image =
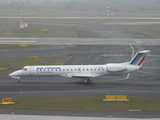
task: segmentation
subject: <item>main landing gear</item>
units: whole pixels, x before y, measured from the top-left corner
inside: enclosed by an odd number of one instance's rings
[[[21,83],[20,77],[16,78],[19,80],[16,82]]]
[[[89,84],[90,83],[90,79],[88,78],[86,79],[84,79],[84,83]]]

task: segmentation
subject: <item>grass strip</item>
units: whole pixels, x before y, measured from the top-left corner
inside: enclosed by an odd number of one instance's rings
[[[0,66],[6,68],[19,68],[23,67],[27,65],[59,65],[64,62],[64,61],[68,59],[67,57],[62,58],[64,57],[60,58],[41,58],[37,60],[32,60],[28,58],[14,59],[0,59]],[[2,63],[4,64],[1,64]]]
[[[60,58],[41,58],[37,60],[32,60],[28,58],[14,59],[0,59],[0,67],[2,68],[6,68],[8,69],[4,69],[0,70],[0,74],[7,74],[12,72],[15,71],[16,67],[18,69],[28,65],[59,65],[66,61],[68,58],[69,57],[64,57]],[[13,70],[11,69],[14,68]]]
[[[155,37],[159,38],[160,36],[160,24],[156,24],[154,25],[140,25],[135,27],[136,30],[149,35]]]
[[[48,25],[41,25],[35,24],[33,25],[29,24],[29,27],[24,29],[20,29],[18,24],[14,25],[11,23],[10,23],[6,25],[5,25],[2,23],[1,23],[2,25],[0,29],[0,37],[29,37],[27,38],[34,37],[76,37],[74,30],[72,27],[73,26],[64,26]],[[43,28],[47,28],[50,30],[46,31],[42,31],[41,29],[45,29]]]
[[[130,102],[103,102],[101,97],[97,97],[93,98],[44,98],[26,99],[13,99],[14,103],[15,102],[17,103],[13,105],[0,105],[0,109],[18,109],[37,110],[52,110],[69,111],[127,111],[130,109],[140,109],[143,111],[160,111],[160,98],[149,98],[133,97],[129,97]]]
[[[8,74],[14,72],[16,70],[0,70],[0,74]]]

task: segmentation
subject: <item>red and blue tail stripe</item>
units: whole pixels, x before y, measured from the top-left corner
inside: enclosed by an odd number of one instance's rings
[[[146,53],[150,52],[148,51],[150,50],[146,50],[142,51],[139,51],[130,62],[130,65],[136,65],[141,66],[143,63],[146,56]]]

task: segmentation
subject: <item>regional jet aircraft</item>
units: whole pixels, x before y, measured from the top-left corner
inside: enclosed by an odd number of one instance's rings
[[[90,78],[104,76],[113,76],[127,74],[137,70],[141,68],[147,53],[151,51],[149,50],[144,50],[136,53],[136,54],[131,61],[123,63],[110,63],[103,65],[63,65],[55,66],[51,65],[43,66],[26,66],[20,70],[18,70],[8,75],[11,76],[13,78],[17,78],[19,83],[21,77],[27,77],[50,76],[59,76],[71,78],[79,78],[83,79],[85,83],[90,83]]]

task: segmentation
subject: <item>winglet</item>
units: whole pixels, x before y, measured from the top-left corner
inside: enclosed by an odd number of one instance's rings
[[[140,51],[136,53],[136,54],[130,62],[130,65],[133,65],[142,66],[143,63],[147,53],[151,51],[149,50],[142,50],[144,51]]]

